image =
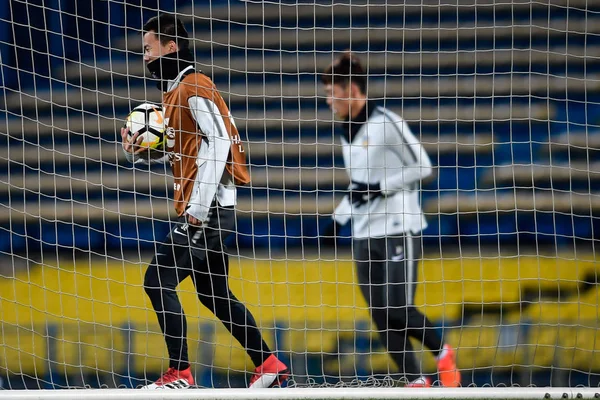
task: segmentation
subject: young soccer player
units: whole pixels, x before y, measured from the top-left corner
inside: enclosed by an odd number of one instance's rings
[[[368,99],[366,94],[367,76],[358,59],[348,52],[336,59],[322,75],[327,104],[340,121],[342,150],[345,167],[351,180],[349,191],[335,210],[333,227],[338,227],[352,220],[353,251],[360,288],[369,306],[372,318],[379,331],[382,342],[401,371],[408,379],[411,387],[426,387],[431,385],[430,379],[421,375],[408,337],[416,338],[431,350],[436,358],[440,381],[444,386],[453,387],[460,385],[460,373],[456,366],[454,349],[443,342],[431,322],[413,305],[417,276],[417,267],[421,254],[420,232],[427,227],[419,202],[420,181],[431,174],[432,168],[427,154],[406,123],[400,116]]]
[[[167,131],[165,151],[151,152],[140,146],[141,140],[135,135],[129,139],[129,131],[124,128],[121,132],[124,151],[131,162],[169,162],[174,176],[174,201],[179,220],[168,236],[155,247],[155,254],[145,274],[144,286],[153,306],[166,341],[169,357],[169,368],[157,381],[144,387],[148,389],[166,389],[187,388],[194,384],[188,356],[186,318],[175,289],[187,276],[192,278],[200,301],[215,314],[245,349],[257,367],[250,382],[250,388],[265,388],[280,384],[288,378],[288,367],[277,359],[264,341],[252,315],[230,290],[228,283],[228,260],[224,240],[235,228],[236,185],[248,183],[250,179],[236,126],[225,102],[210,79],[195,68],[193,55],[189,48],[188,35],[181,21],[172,15],[161,14],[148,20],[143,29],[144,59],[150,72],[163,92],[164,119]]]

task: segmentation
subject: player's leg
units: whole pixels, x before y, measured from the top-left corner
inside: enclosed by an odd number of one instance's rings
[[[390,308],[390,325],[399,330],[405,329],[409,336],[417,339],[430,349],[438,361],[438,369],[440,373],[440,379],[444,386],[456,386],[460,381],[460,375],[457,370],[454,360],[454,351],[448,346],[443,344],[441,336],[433,324],[414,304],[414,299],[418,277],[418,266],[421,256],[421,241],[419,236],[414,236],[409,233],[404,236],[388,238],[387,249],[388,253],[387,260],[387,266]]]
[[[416,355],[410,343],[410,337],[415,337],[423,342],[424,320],[425,316],[415,307],[413,302],[416,279],[416,268],[412,268],[414,264],[410,262],[412,250],[407,249],[404,235],[385,238],[385,265],[383,269],[385,275],[385,291],[384,295],[388,319],[391,330],[399,333],[402,337],[403,342],[407,344],[406,349],[411,351],[410,358],[418,365]],[[430,386],[431,380],[421,375],[420,368],[415,368],[415,374],[409,378],[409,387],[425,387]]]
[[[144,288],[157,315],[158,321],[165,338],[169,357],[169,369],[158,381],[145,387],[149,389],[166,388],[171,389],[184,388],[194,384],[189,363],[187,344],[187,322],[180,302],[176,292],[176,288],[180,282],[191,274],[191,266],[189,258],[189,246],[186,237],[176,238],[173,232],[158,246],[154,257],[146,271],[144,282]]]
[[[425,315],[425,324],[426,330],[423,342],[433,353],[437,361],[438,372],[441,383],[447,387],[453,387],[460,386],[461,380],[461,375],[456,363],[456,357],[454,349],[448,344],[443,343],[440,336],[439,344],[436,340],[439,335],[433,335],[429,336],[427,332],[435,332],[428,327],[434,326]],[[422,239],[420,235],[409,235],[406,240],[407,246],[411,251],[411,255],[413,274],[415,282],[415,287],[418,280],[417,277],[418,265],[422,257]],[[411,303],[414,304],[414,295],[415,291],[413,289]],[[440,349],[437,353],[435,349]]]
[[[256,375],[251,382],[251,387],[269,387],[280,383],[288,377],[287,367],[274,356],[265,342],[253,316],[243,303],[238,300],[230,290],[228,282],[229,260],[223,241],[235,229],[235,214],[232,208],[220,207],[215,214],[215,220],[211,219],[203,237],[204,258],[193,256],[194,268],[193,278],[200,301],[220,319],[224,325],[246,350],[255,365],[266,373]],[[260,377],[266,375],[264,379]]]
[[[410,381],[416,379],[420,376],[414,355],[412,346],[409,341],[406,330],[391,329],[389,321],[389,312],[387,298],[387,281],[385,257],[387,253],[385,247],[385,239],[353,240],[353,250],[359,286],[364,297],[367,302],[373,321],[377,328],[382,343],[399,369],[401,375]]]
[[[390,323],[393,328],[400,330],[408,330],[408,335],[424,343],[437,357],[442,347],[441,337],[432,323],[414,304],[414,299],[418,278],[417,274],[420,255],[420,245],[417,249],[415,239],[410,235],[387,238],[386,272],[387,290],[387,299],[390,311]]]

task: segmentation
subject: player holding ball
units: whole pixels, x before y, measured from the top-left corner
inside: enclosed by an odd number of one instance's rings
[[[193,281],[202,304],[212,311],[245,349],[257,367],[250,382],[250,388],[264,388],[278,385],[287,379],[289,372],[287,366],[277,359],[264,341],[253,316],[228,288],[228,260],[224,240],[235,228],[236,185],[247,184],[250,180],[245,157],[237,129],[226,104],[210,78],[195,69],[193,55],[189,48],[188,34],[180,20],[170,14],[161,14],[148,20],[143,29],[144,60],[163,93],[163,114],[166,138],[163,149],[158,151],[142,145],[143,140],[138,131],[131,134],[126,126],[121,131],[124,152],[131,162],[170,162],[174,179],[174,201],[179,220],[174,228],[161,243],[156,244],[154,256],[145,274],[144,288],[151,301],[166,341],[169,357],[169,369],[155,382],[144,387],[148,389],[168,389],[187,388],[194,384],[188,356],[186,318],[176,291],[178,284],[189,276]]]

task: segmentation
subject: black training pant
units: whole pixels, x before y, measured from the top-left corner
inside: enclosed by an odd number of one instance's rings
[[[258,366],[272,353],[264,341],[253,317],[243,304],[231,293],[228,283],[228,273],[229,261],[223,241],[235,229],[235,213],[232,207],[213,207],[206,229],[198,228],[181,221],[157,247],[155,255],[145,274],[144,287],[157,314],[159,324],[164,334],[170,360],[170,366],[180,370],[189,367],[186,318],[175,289],[186,277],[191,276],[201,302],[219,318],[225,326],[247,351],[254,363]]]
[[[378,330],[381,341],[400,370],[410,382],[421,375],[409,337],[417,338],[437,356],[442,346],[441,338],[430,321],[414,305],[414,297],[417,280],[417,268],[421,255],[420,236],[406,235],[383,238],[355,239],[353,243],[353,253],[356,264],[358,280],[361,290],[368,304],[372,318]]]

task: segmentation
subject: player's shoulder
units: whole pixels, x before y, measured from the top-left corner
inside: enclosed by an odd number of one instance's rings
[[[407,140],[406,138],[411,136],[412,133],[409,126],[404,118],[399,114],[387,108],[382,107],[378,107],[379,114],[376,116],[374,115],[373,123],[378,125],[382,128],[380,130],[386,138],[386,141],[390,140],[394,144],[401,136],[405,138],[401,140]]]
[[[378,122],[384,122],[398,124],[403,124],[404,120],[401,115],[385,107],[380,106],[373,112],[373,118],[376,118]]]
[[[196,82],[200,83],[202,82],[206,83],[213,84],[211,78],[202,72],[200,71],[193,71],[195,72],[188,73],[183,79],[183,81],[192,82]]]
[[[390,122],[394,118],[387,114],[387,110],[384,107],[378,106],[370,113],[367,123],[372,127],[383,127],[385,124]]]
[[[186,87],[193,91],[195,89],[211,91],[211,92],[215,90],[215,86],[211,78],[201,72],[194,72],[187,75],[182,79],[181,83]]]

